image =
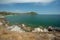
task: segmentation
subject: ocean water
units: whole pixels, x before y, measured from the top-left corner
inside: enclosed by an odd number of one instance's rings
[[[27,24],[34,27],[36,26],[40,26],[38,25],[43,26],[51,26],[56,27],[60,27],[60,15],[15,15],[13,16],[5,16],[6,20],[8,20],[9,21],[11,25],[16,24]]]

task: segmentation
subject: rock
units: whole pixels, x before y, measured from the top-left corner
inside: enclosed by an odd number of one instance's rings
[[[53,31],[53,30],[52,26],[49,26],[48,29],[49,33],[51,31]]]
[[[42,32],[44,31],[40,28],[35,28],[35,29],[31,31],[33,32]]]
[[[26,32],[18,26],[16,25],[12,25],[14,26],[7,27],[8,30],[18,32]]]
[[[1,23],[0,21],[0,25],[3,25],[2,21]]]
[[[23,27],[25,27],[25,24],[22,24]]]
[[[42,30],[45,32],[50,32],[45,28]]]

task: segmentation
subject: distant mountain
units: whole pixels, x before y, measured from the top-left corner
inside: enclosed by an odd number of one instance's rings
[[[35,12],[29,12],[23,13],[19,13],[7,12],[3,11],[5,12],[0,12],[0,15],[19,15],[23,14],[24,16],[24,14],[31,15],[37,15],[37,13]]]

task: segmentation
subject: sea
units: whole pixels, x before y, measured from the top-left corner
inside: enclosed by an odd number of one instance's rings
[[[32,27],[36,27],[41,26],[46,27],[51,26],[56,27],[60,27],[60,15],[42,15],[38,14],[40,15],[15,15],[5,16],[5,19],[8,20],[11,25],[18,24],[24,24],[28,25]]]

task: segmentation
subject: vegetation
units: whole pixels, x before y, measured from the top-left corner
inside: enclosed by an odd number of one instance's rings
[[[18,13],[6,12],[0,12],[0,15],[4,15],[2,16],[9,15],[16,15]]]
[[[3,11],[5,12],[0,12],[0,15],[4,15],[2,16],[9,15],[19,15],[24,14],[22,15],[26,14],[31,15],[36,15],[37,13],[36,12],[32,12],[22,13],[17,13],[7,12]]]
[[[30,12],[25,14],[32,15],[37,15],[37,13],[35,12]]]

